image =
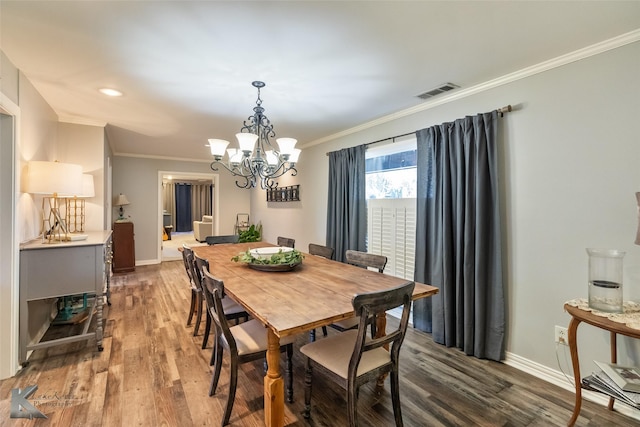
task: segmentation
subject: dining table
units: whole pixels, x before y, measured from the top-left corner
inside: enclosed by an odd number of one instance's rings
[[[219,244],[207,246],[195,246],[191,248],[197,256],[208,260],[210,274],[223,281],[226,294],[245,308],[250,315],[266,326],[268,339],[267,360],[267,372],[264,379],[264,400],[265,426],[280,427],[284,425],[284,383],[280,369],[280,338],[304,333],[355,316],[352,301],[355,294],[386,290],[405,284],[408,280],[302,252],[303,260],[297,266],[271,269],[231,260],[236,256],[252,249],[272,248],[277,245],[263,242]],[[439,288],[416,282],[412,299],[429,297],[437,293]],[[386,313],[381,313],[376,318],[377,334],[384,334],[386,323]]]

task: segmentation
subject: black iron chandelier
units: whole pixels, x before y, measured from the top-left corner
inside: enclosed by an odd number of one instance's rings
[[[265,114],[260,95],[260,89],[265,87],[265,82],[255,81],[251,84],[258,90],[256,105],[253,109],[254,113],[245,120],[241,129],[236,135],[238,142],[239,148],[226,148],[230,141],[219,139],[208,139],[209,145],[214,160],[210,166],[212,170],[218,171],[217,165],[221,165],[235,176],[243,179],[236,180],[236,185],[241,188],[254,188],[259,181],[262,189],[277,189],[278,183],[274,180],[290,171],[293,177],[298,174],[295,166],[301,150],[294,147],[298,140],[291,138],[277,138],[278,150],[273,146],[270,139],[275,137],[273,126]],[[225,149],[228,156],[227,162],[223,162]]]

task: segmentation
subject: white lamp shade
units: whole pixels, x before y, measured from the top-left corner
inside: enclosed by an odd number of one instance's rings
[[[68,163],[41,161],[31,161],[28,165],[28,170],[26,182],[26,192],[33,194],[51,195],[55,195],[60,197],[73,196],[81,193],[83,180],[82,175],[82,166]]]
[[[242,162],[242,160],[243,154],[241,150],[233,148],[227,149],[227,151],[230,163],[234,164],[238,164]]]
[[[298,161],[301,150],[302,149],[294,149],[292,153],[290,155],[288,161],[291,163],[295,163]]]
[[[209,144],[211,152],[212,155],[221,157],[224,155],[225,151],[226,148],[229,143],[228,141],[220,139],[208,139]]]
[[[258,137],[257,135],[249,133],[237,133],[236,135],[239,145],[241,151],[246,152],[253,152],[254,147]]]
[[[280,154],[290,155],[292,154],[294,149],[297,142],[297,140],[293,138],[280,138],[276,139],[276,143],[277,142],[280,149]]]
[[[82,182],[83,186],[82,193],[77,197],[90,198],[95,197],[94,181],[93,176],[94,175],[88,174],[83,174],[83,178]]]
[[[267,149],[266,154],[267,163],[272,166],[276,166],[278,163],[278,157],[273,150],[268,150]]]
[[[116,197],[115,201],[113,205],[116,206],[120,206],[129,205],[130,203],[127,198],[126,196],[121,193]]]

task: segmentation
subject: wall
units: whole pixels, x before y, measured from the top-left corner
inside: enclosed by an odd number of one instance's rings
[[[285,234],[296,239],[296,247],[304,250],[310,242],[325,243],[328,152],[416,130],[511,104],[518,108],[501,119],[503,134],[502,149],[504,224],[507,312],[507,350],[511,359],[553,370],[559,369],[553,337],[554,325],[567,326],[570,318],[563,310],[564,301],[587,296],[587,246],[625,250],[624,299],[640,301],[640,247],[633,245],[637,223],[636,191],[640,191],[640,146],[636,124],[640,115],[640,42],[636,42],[408,116],[325,143],[304,148],[299,163],[299,175],[289,181],[301,184],[301,202],[266,204],[263,190],[252,193],[252,217],[263,222],[266,238],[272,241],[276,235]],[[581,363],[587,373],[594,368],[593,359],[608,360],[609,335],[588,326],[581,326],[578,332]],[[639,345],[620,338],[619,361],[640,363]],[[561,360],[568,360],[568,348],[560,346]],[[564,362],[561,369],[572,372]]]
[[[158,188],[160,184],[158,177],[159,171],[167,171],[193,173],[219,174],[219,189],[220,211],[219,234],[233,234],[237,212],[249,212],[250,206],[250,192],[236,187],[234,178],[229,174],[214,172],[209,168],[209,163],[201,162],[191,162],[119,156],[113,157],[113,196],[122,193],[126,195],[131,204],[125,207],[125,216],[129,216],[135,227],[135,249],[137,265],[159,263],[159,246],[161,242],[161,223],[159,219]]]
[[[60,151],[64,150],[64,156],[68,162],[82,165],[84,174],[93,175],[95,196],[85,199],[85,230],[103,230],[105,221],[104,196],[105,167],[104,154],[106,144],[104,127],[73,124],[67,123],[60,123],[58,127],[58,136]]]

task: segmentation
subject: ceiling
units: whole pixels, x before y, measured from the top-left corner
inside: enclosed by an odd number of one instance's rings
[[[267,83],[261,94],[266,115],[272,120],[277,136],[297,137],[301,147],[424,102],[417,95],[449,81],[465,89],[640,28],[640,2],[636,1],[512,1],[126,1],[0,1],[0,50],[20,69],[59,116],[60,121],[105,126],[114,154],[209,160],[207,138],[233,139],[245,119],[252,113],[257,93],[251,82],[258,79]],[[123,97],[108,98],[97,91],[104,86],[123,91]]]

